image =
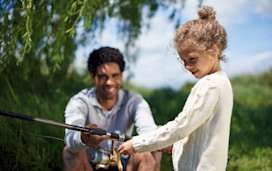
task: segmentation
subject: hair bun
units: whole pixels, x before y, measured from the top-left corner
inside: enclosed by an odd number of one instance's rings
[[[206,19],[215,20],[215,16],[216,12],[214,11],[212,7],[208,6],[203,6],[205,7],[201,7],[198,11],[199,19],[204,19],[202,20]]]

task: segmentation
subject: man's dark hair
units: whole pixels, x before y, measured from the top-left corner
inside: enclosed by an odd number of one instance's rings
[[[125,67],[125,63],[124,58],[121,52],[117,49],[109,47],[102,47],[90,53],[88,61],[88,68],[91,73],[95,76],[96,74],[97,67],[102,64],[110,62],[114,62],[118,64],[121,71],[122,72],[123,72]]]

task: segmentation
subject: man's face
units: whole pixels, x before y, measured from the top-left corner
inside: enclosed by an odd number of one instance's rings
[[[98,100],[104,100],[102,101],[109,100],[116,100],[118,95],[118,91],[121,87],[122,79],[122,72],[121,72],[118,64],[114,62],[110,62],[101,65],[97,67],[96,75],[94,76],[91,74],[92,81],[94,82],[97,89],[97,92]]]

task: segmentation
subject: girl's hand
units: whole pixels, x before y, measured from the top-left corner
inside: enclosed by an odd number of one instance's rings
[[[136,153],[135,148],[134,150],[132,140],[128,140],[128,141],[122,144],[118,149],[119,152],[124,155],[134,155],[132,154]]]

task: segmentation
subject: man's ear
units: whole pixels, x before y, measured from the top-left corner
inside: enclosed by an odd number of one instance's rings
[[[95,83],[95,75],[92,73],[90,73],[90,76],[93,83]]]

